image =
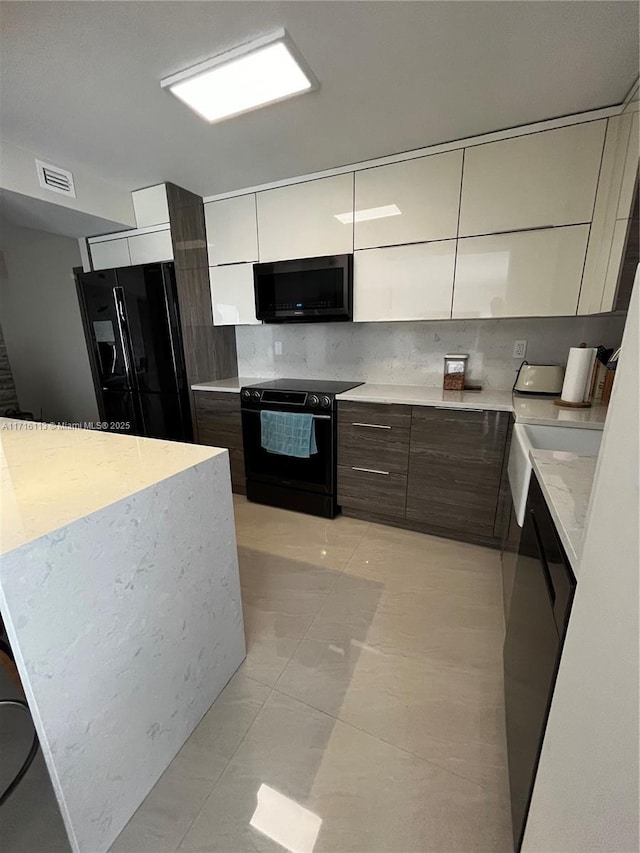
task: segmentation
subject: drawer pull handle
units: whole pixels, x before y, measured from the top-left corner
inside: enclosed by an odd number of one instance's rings
[[[352,466],[352,470],[361,472],[378,474],[383,475],[389,475],[390,472],[381,470],[358,467]]]
[[[352,422],[352,426],[364,427],[389,430],[393,428],[387,425],[373,424],[369,423],[357,422]]]

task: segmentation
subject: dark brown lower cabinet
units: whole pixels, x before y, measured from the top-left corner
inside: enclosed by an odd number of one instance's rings
[[[514,850],[520,851],[556,680],[557,673],[575,591],[576,581],[536,477],[532,474],[512,585],[511,599],[504,646],[504,680],[506,727]]]
[[[407,518],[429,526],[433,531],[445,534],[464,534],[466,538],[494,540],[505,451],[510,415],[503,412],[417,407],[413,407],[412,416],[407,497]]]
[[[506,412],[351,403],[340,403],[338,425],[338,498],[345,514],[452,538],[500,547],[508,525],[510,496],[506,472],[506,452],[512,424],[511,414]]]
[[[246,481],[239,394],[224,392],[195,391],[194,396],[198,442],[205,445],[227,448],[229,452],[232,486],[234,492],[246,495]]]
[[[405,518],[406,490],[407,479],[405,475],[392,473],[382,470],[367,470],[355,467],[338,466],[338,498],[342,505],[356,510],[398,518]]]

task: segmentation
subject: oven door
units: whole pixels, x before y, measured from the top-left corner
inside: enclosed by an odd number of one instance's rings
[[[292,457],[268,452],[261,445],[261,422],[259,410],[242,409],[242,421],[246,476],[250,480],[294,488],[316,493],[330,495],[334,493],[335,464],[334,455],[333,418],[329,415],[314,414],[317,453],[307,458]],[[270,411],[282,411],[274,408]]]

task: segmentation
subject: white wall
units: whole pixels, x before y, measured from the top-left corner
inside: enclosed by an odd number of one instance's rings
[[[21,409],[49,421],[98,421],[98,411],[72,269],[81,264],[77,240],[28,229],[14,227],[3,221],[0,241],[4,262],[0,284],[0,317]]]
[[[278,377],[361,380],[370,382],[412,384],[438,386],[442,384],[444,354],[454,352],[469,352],[469,378],[491,389],[511,389],[520,360],[512,357],[514,340],[528,340],[526,359],[534,363],[566,363],[569,347],[585,342],[590,345],[618,346],[622,336],[624,315],[589,317],[468,320],[380,323],[336,323],[242,326],[236,328],[239,375],[269,378]],[[283,342],[283,355],[274,355],[275,341]]]
[[[40,186],[36,169],[35,158],[51,163],[44,151],[34,152],[0,140],[0,187],[11,192],[38,199],[52,205],[77,211],[115,223],[119,223],[124,227],[135,227],[135,218],[131,194],[128,188],[115,185],[74,164],[55,161],[51,164],[73,171],[76,198],[67,197],[59,193],[55,193]]]
[[[522,849],[537,853],[587,851],[602,853],[628,853],[639,850],[639,644],[640,640],[639,601],[640,550],[639,545],[639,338],[640,286],[637,274],[622,350],[594,482],[578,581]]]

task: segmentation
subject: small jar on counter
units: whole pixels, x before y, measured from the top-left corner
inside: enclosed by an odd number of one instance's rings
[[[468,354],[447,354],[445,357],[445,362],[443,388],[445,390],[455,390],[460,391],[464,390],[465,384],[465,378],[466,364],[469,357]]]

